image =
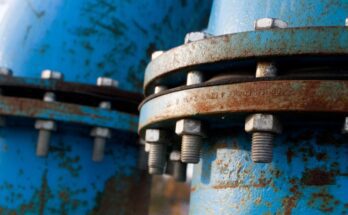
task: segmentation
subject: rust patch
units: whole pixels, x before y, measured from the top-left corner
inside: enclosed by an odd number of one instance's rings
[[[290,215],[292,214],[292,210],[295,206],[296,208],[298,198],[294,196],[290,196],[292,197],[288,197],[284,199],[283,199],[282,203],[284,210],[284,214],[286,215]]]
[[[328,189],[323,189],[318,192],[312,193],[312,194],[308,202],[308,205],[311,206],[319,204],[319,210],[323,212],[333,212],[335,205],[336,207],[338,203],[339,205],[339,201],[334,199],[334,196],[330,194],[327,190]]]
[[[310,186],[321,186],[333,184],[335,183],[335,178],[333,173],[331,172],[329,172],[319,168],[315,169],[306,170],[303,174],[301,180],[302,184]]]
[[[96,205],[93,210],[89,213],[90,215],[109,214],[113,214],[117,213],[130,215],[141,214],[148,214],[148,208],[150,196],[150,187],[151,177],[144,170],[138,177],[136,175],[124,176],[115,176],[110,178],[105,184],[104,190],[98,193],[96,197]]]

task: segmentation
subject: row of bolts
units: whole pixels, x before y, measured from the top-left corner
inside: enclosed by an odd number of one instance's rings
[[[37,157],[46,157],[48,154],[50,141],[52,132],[57,130],[57,126],[55,121],[51,120],[42,119],[38,119],[35,123],[35,128],[39,131],[36,152]],[[91,131],[90,135],[94,138],[94,142],[92,160],[96,162],[102,161],[104,156],[104,150],[107,139],[111,137],[111,130],[108,128],[98,127],[94,127]],[[44,70],[41,74],[41,79],[46,80],[51,80],[64,81],[64,75],[60,72],[49,70]],[[118,87],[118,82],[110,78],[104,77],[99,77],[97,80],[97,86],[108,87]],[[48,102],[56,102],[56,97],[55,93],[51,92],[46,92],[43,97],[43,101]],[[98,108],[111,110],[111,102],[107,101],[101,101]],[[0,75],[7,76],[13,76],[12,70],[7,68],[0,68]]]
[[[173,176],[179,181],[185,180],[186,176],[186,164],[189,163],[195,164],[199,162],[203,136],[202,127],[200,120],[188,119],[183,119],[176,122],[176,133],[182,137],[181,150],[177,149],[173,150],[168,157],[172,165]],[[272,144],[275,134],[281,132],[280,124],[277,118],[270,114],[260,114],[252,114],[247,118],[245,127],[246,131],[252,133],[252,161],[260,163],[268,163],[272,161],[273,152],[273,148]],[[148,162],[148,169],[150,174],[163,174],[166,162],[166,152],[167,148],[166,141],[166,132],[160,129],[147,129],[145,133],[145,151],[149,153]],[[43,157],[48,155],[51,132],[57,129],[56,121],[50,120],[40,120],[35,121],[35,128],[39,130],[39,134],[36,151],[37,156]],[[94,137],[94,143],[92,160],[97,162],[103,160],[106,140],[111,137],[111,130],[108,128],[98,127],[94,127],[91,132],[91,136]],[[275,77],[277,74],[277,68],[274,62],[269,61],[267,62],[258,62],[256,72],[256,78],[265,77]],[[287,23],[281,20],[272,18],[264,18],[255,21],[255,30],[279,28],[287,28]],[[251,124],[256,118],[271,119],[275,125],[274,129],[262,130],[253,129]],[[204,81],[202,73],[198,71],[192,71],[187,74],[186,86],[199,84]],[[58,80],[62,81],[64,77],[62,73],[50,70],[44,70],[41,75],[42,79]],[[208,35],[202,32],[194,32],[186,35],[185,40],[185,44],[206,38]],[[97,85],[107,87],[118,87],[118,81],[105,77],[99,77],[97,80]],[[56,98],[54,92],[45,92],[43,99],[46,102],[55,102]],[[0,75],[8,76],[12,76],[12,71],[7,68],[0,68]],[[99,108],[106,109],[111,109],[111,103],[108,101],[104,101],[99,104]],[[165,86],[156,86],[154,93],[156,94],[167,89]],[[161,55],[164,51],[155,51],[152,56],[152,60]],[[343,131],[348,134],[348,117],[346,117]],[[345,23],[348,25],[348,18]]]
[[[174,150],[170,153],[169,162],[178,167],[173,169],[173,175],[176,180],[181,181],[185,180],[186,176],[186,164],[190,163],[195,164],[199,162],[201,150],[202,140],[204,136],[202,132],[202,125],[201,121],[194,119],[182,119],[176,122],[175,133],[182,137],[181,144],[181,150]],[[281,133],[281,124],[275,115],[270,114],[256,113],[247,117],[245,123],[245,131],[252,134],[251,153],[252,161],[256,163],[268,163],[272,162],[273,156],[273,141],[275,134]],[[147,129],[145,132],[145,151],[149,152],[148,165],[149,174],[163,174],[166,167],[166,153],[168,140],[166,139],[167,131],[160,129]],[[270,77],[275,77],[277,74],[277,68],[275,62],[271,61],[262,61],[257,63],[256,73],[255,78]],[[287,28],[287,23],[279,19],[271,18],[264,18],[256,20],[254,24],[255,30],[282,28]],[[203,83],[203,76],[201,72],[197,71],[191,71],[187,73],[186,86]],[[185,44],[206,38],[211,36],[203,32],[193,32],[187,34],[185,38]],[[154,92],[156,94],[167,89],[165,86],[156,86]],[[164,51],[157,51],[152,54],[152,61],[161,55]],[[344,133],[348,133],[348,118],[346,116],[343,131]],[[348,18],[346,22],[348,25]]]

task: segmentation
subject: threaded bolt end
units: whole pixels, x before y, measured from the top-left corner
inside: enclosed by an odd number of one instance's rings
[[[151,144],[150,147],[149,156],[148,158],[149,174],[163,174],[165,163],[166,146],[163,144]]]
[[[185,182],[186,180],[186,174],[187,164],[185,163],[180,162],[182,161],[172,161],[173,163],[173,169],[172,171],[174,179],[179,182]]]
[[[184,163],[193,163],[195,164],[199,162],[200,158],[200,154],[202,139],[202,137],[193,135],[183,135],[182,137],[181,156],[181,161]]]
[[[39,131],[37,146],[36,151],[36,155],[40,157],[44,157],[48,155],[49,148],[49,144],[51,136],[51,131],[42,129],[40,130]]]
[[[105,147],[106,139],[101,137],[95,137],[94,142],[93,151],[92,160],[96,162],[99,162],[103,160],[104,156],[104,151]]]
[[[273,143],[274,135],[273,133],[261,132],[254,132],[252,135],[252,146],[251,150],[252,158],[253,162],[258,163],[268,163],[272,162],[273,156]]]

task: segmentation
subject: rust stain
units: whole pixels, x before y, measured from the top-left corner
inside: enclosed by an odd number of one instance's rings
[[[133,215],[138,214],[145,214],[144,215],[148,213],[148,205],[150,197],[150,186],[151,178],[144,170],[141,175],[138,177],[134,175],[126,176],[114,176],[108,179],[106,183],[103,191],[98,193],[96,197],[96,204],[92,211],[89,213],[90,215],[109,214],[115,214],[116,211],[121,214]]]
[[[313,186],[322,186],[326,185],[335,184],[335,178],[333,172],[326,171],[322,169],[318,168],[314,169],[306,169],[302,176],[301,181],[304,185]]]

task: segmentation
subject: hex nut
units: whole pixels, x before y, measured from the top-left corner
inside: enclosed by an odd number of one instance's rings
[[[12,76],[13,75],[13,71],[11,69],[3,67],[1,67],[0,70],[0,75],[8,76]]]
[[[47,79],[62,80],[64,79],[64,77],[63,73],[57,72],[58,71],[48,70],[43,70],[41,74],[41,78],[43,79]]]
[[[96,127],[92,129],[90,135],[94,137],[109,138],[111,137],[111,130],[108,128]]]
[[[184,43],[186,44],[192,42],[198,41],[209,37],[210,35],[204,32],[190,32],[185,35]]]
[[[148,143],[157,143],[165,141],[166,137],[166,136],[165,132],[159,129],[146,129],[145,136],[145,141]]]
[[[118,81],[112,79],[107,77],[99,77],[97,80],[97,86],[113,87],[118,87]]]
[[[43,130],[54,131],[57,129],[56,123],[54,121],[50,120],[36,120],[35,124],[35,128],[39,130]]]
[[[157,50],[159,51],[154,51],[151,55],[151,60],[153,60],[157,58],[165,52],[161,50]]]
[[[245,123],[245,131],[248,132],[264,132],[277,133],[281,133],[282,128],[281,125],[280,121],[274,115],[268,114],[254,114],[247,117]]]
[[[190,135],[203,136],[202,127],[201,122],[197,120],[189,119],[183,119],[176,122],[175,133],[180,136],[185,135]]]
[[[177,150],[173,151],[170,153],[169,159],[172,161],[180,161],[181,159],[181,152],[179,151],[175,151]]]
[[[278,28],[287,28],[288,24],[285,22],[279,19],[273,18],[263,18],[259,19],[254,22],[254,26],[255,30],[271,29]]]
[[[343,128],[343,133],[348,134],[348,117],[346,117],[345,120]]]

